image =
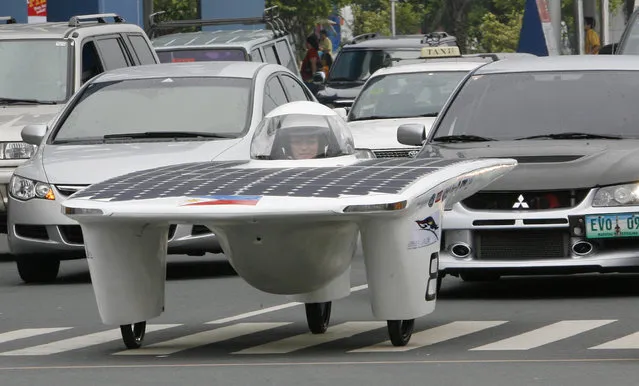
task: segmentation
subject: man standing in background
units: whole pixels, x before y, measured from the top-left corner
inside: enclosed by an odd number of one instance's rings
[[[333,49],[332,48],[332,43],[330,39],[329,40],[327,32],[324,28],[320,32],[320,36],[319,47],[321,52],[324,53],[332,54]]]
[[[595,23],[594,18],[590,17],[584,17],[585,41],[585,55],[598,55],[601,46],[599,36],[594,29]]]

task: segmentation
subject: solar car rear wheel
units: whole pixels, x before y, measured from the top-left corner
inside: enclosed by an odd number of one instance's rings
[[[121,333],[125,346],[129,349],[136,349],[141,347],[145,335],[146,325],[146,321],[133,324],[123,325],[120,326]]]
[[[407,345],[411,338],[414,328],[414,318],[409,320],[391,320],[387,321],[388,332],[391,342],[395,346],[403,346]]]
[[[331,311],[332,302],[328,302],[316,303],[306,303],[305,307],[308,327],[313,334],[320,334],[325,333],[327,329],[329,324]]]

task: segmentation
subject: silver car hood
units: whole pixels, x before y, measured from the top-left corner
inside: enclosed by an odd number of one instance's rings
[[[397,141],[397,130],[400,125],[411,123],[420,123],[424,125],[427,133],[430,131],[431,127],[435,120],[433,117],[418,117],[414,118],[384,119],[347,122],[354,140],[355,147],[359,149],[386,149],[409,148],[414,148],[417,146],[410,146],[402,144]]]
[[[0,106],[0,141],[22,141],[21,134],[23,127],[30,124],[48,124],[65,105],[38,105]]]
[[[42,161],[48,182],[53,184],[86,185],[96,183],[114,177],[136,171],[152,168],[192,162],[204,162],[212,160],[234,145],[239,143],[242,139],[225,139],[223,140],[169,142],[139,142],[120,144],[70,145],[47,145],[43,147]],[[250,157],[247,152],[246,158]]]

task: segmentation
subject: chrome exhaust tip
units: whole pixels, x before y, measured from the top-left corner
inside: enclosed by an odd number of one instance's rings
[[[451,254],[455,257],[458,258],[465,258],[469,256],[471,252],[471,247],[464,243],[457,243],[452,245],[451,245],[449,249]]]
[[[584,256],[589,254],[593,252],[594,248],[593,244],[587,241],[582,240],[575,243],[571,248],[574,254],[580,256]]]

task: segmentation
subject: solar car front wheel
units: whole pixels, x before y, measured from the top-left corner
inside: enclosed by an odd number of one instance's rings
[[[330,319],[332,302],[328,302],[316,303],[305,303],[305,307],[308,327],[313,334],[321,334],[327,331]]]
[[[122,325],[120,327],[122,338],[125,345],[128,349],[136,349],[141,347],[145,335],[146,327],[146,321],[142,321],[134,324]]]
[[[408,320],[391,320],[387,321],[388,332],[391,342],[395,346],[403,346],[407,345],[411,338],[414,329],[414,325],[415,319]]]

